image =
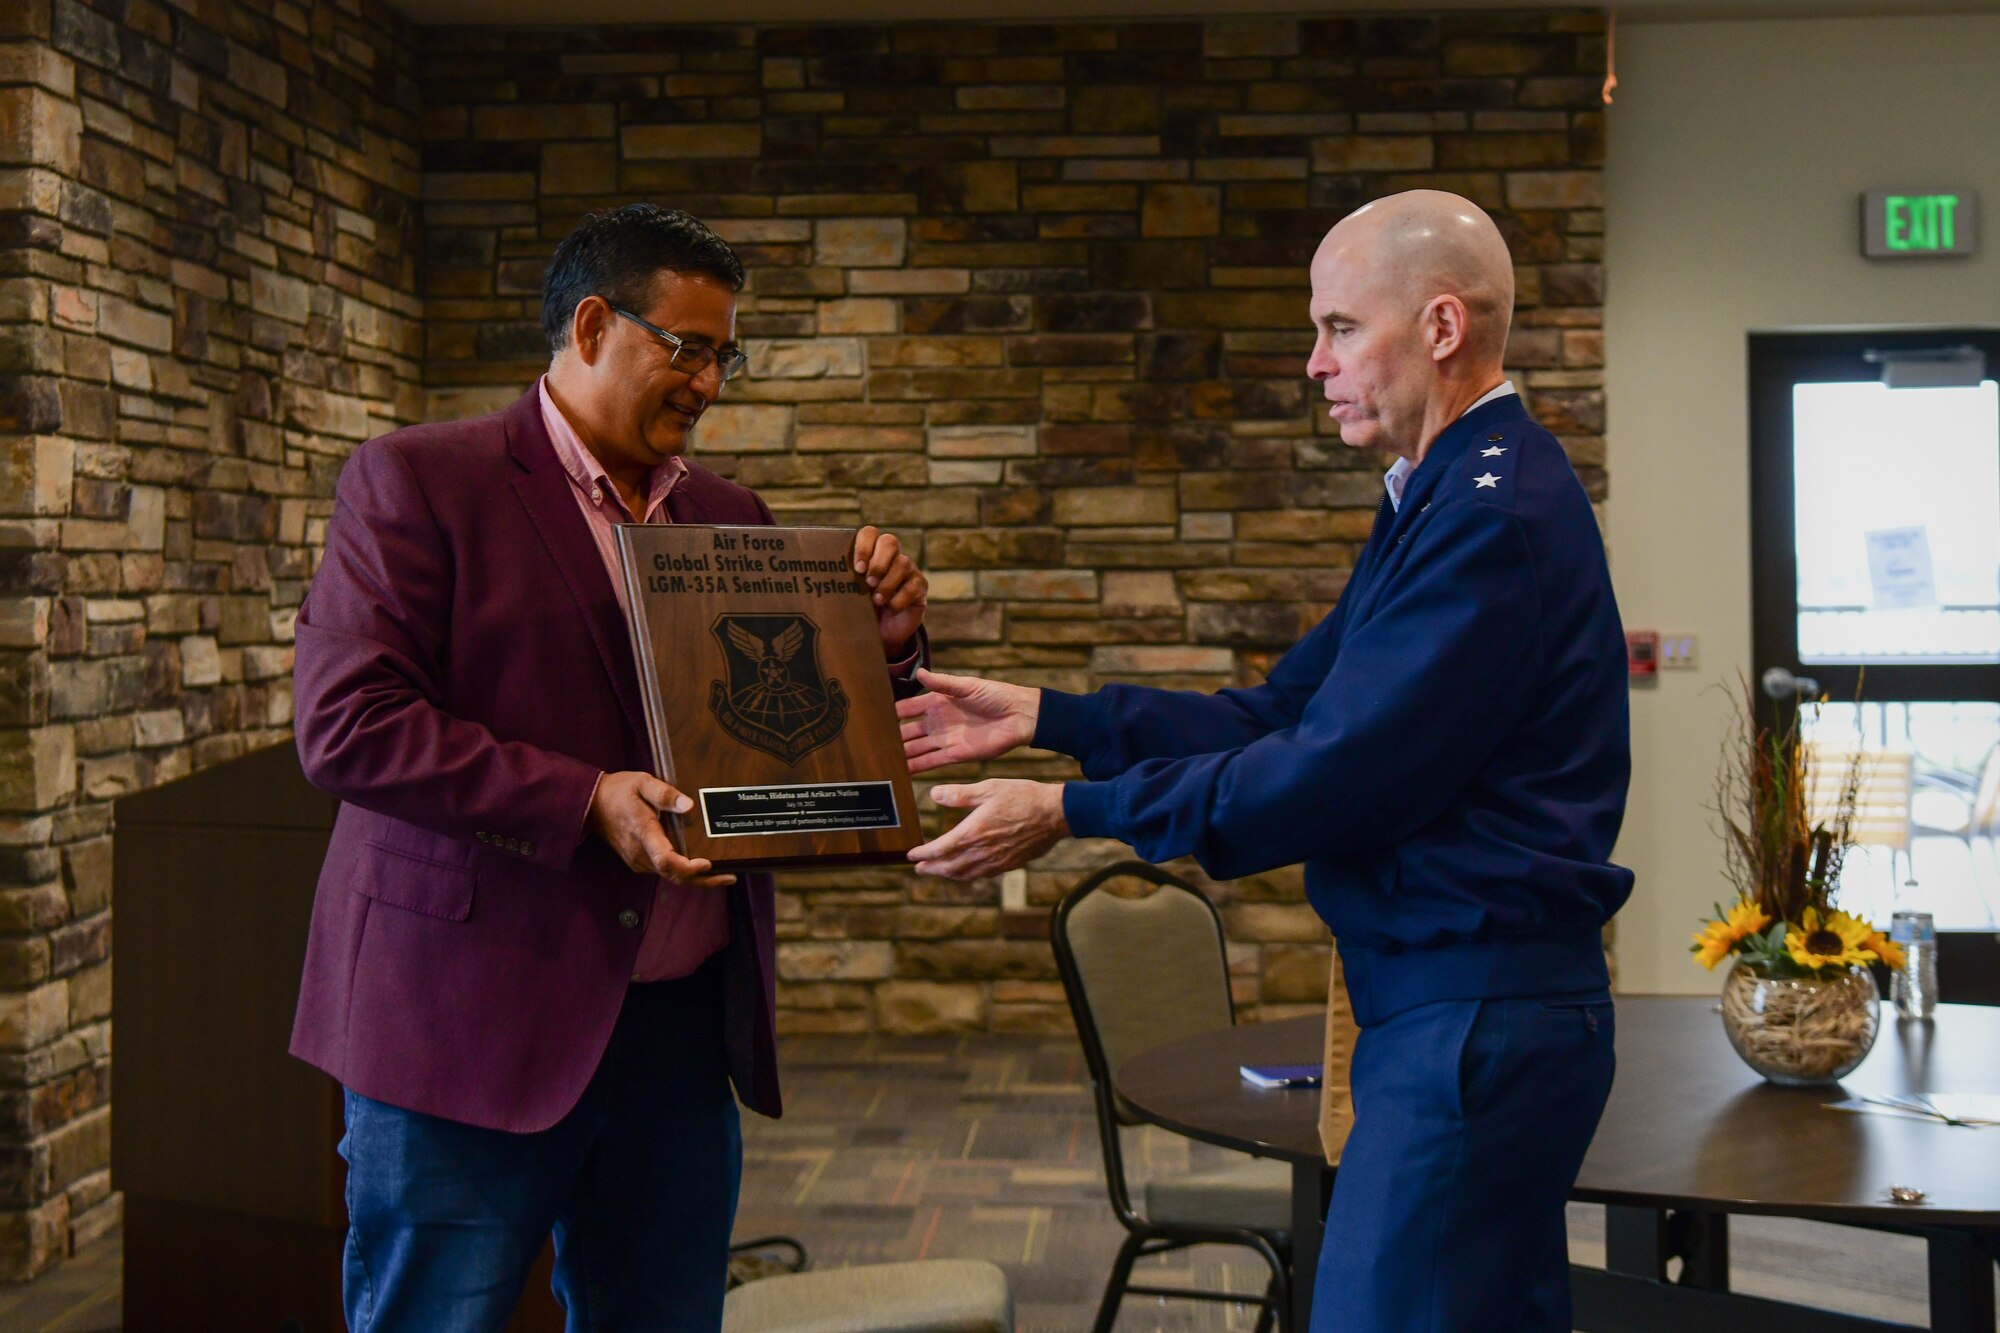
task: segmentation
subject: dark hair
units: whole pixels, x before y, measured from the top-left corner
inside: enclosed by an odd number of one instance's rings
[[[639,202],[588,216],[557,246],[544,276],[542,323],[552,356],[565,348],[575,308],[588,296],[597,295],[612,304],[636,311],[646,303],[655,275],[662,271],[705,274],[740,292],[745,282],[745,270],[733,249],[704,222],[683,211]]]

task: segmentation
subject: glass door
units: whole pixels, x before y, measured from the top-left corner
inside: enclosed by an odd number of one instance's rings
[[[1754,654],[1758,685],[1769,696],[1824,695],[1831,701],[1805,719],[1806,743],[1864,757],[1863,843],[1849,858],[1841,889],[1845,905],[1885,922],[1906,879],[1917,882],[1910,904],[1933,913],[1941,930],[2000,931],[2000,382],[2000,332],[1959,329],[1916,332],[1756,335],[1750,339]],[[1852,702],[1865,669],[1862,702]]]

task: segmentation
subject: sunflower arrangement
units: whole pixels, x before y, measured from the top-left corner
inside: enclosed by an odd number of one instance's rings
[[[1692,937],[1695,960],[1711,970],[1732,953],[1745,957],[1770,976],[1811,977],[1823,968],[1842,968],[1879,962],[1896,971],[1905,965],[1901,948],[1869,923],[1841,911],[1807,906],[1797,924],[1773,920],[1747,897],[1726,910],[1717,903],[1714,916]]]
[[[1896,970],[1905,964],[1901,949],[1870,923],[1833,906],[1844,856],[1852,845],[1861,781],[1860,746],[1836,785],[1824,782],[1810,765],[1825,761],[1800,742],[1800,705],[1794,702],[1767,721],[1746,681],[1742,685],[1737,729],[1725,747],[1713,807],[1725,847],[1726,874],[1737,896],[1727,909],[1719,903],[1691,939],[1693,958],[1711,970],[1730,956],[1737,959],[1722,995],[1725,1026],[1740,1053],[1759,1071],[1780,1082],[1820,1082],[1837,1076],[1864,1055],[1875,1034],[1875,985],[1862,968],[1877,962]],[[1810,799],[1815,785],[1833,791],[1832,801]]]

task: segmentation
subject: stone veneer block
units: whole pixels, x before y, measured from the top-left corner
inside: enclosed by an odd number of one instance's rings
[[[762,127],[757,122],[727,124],[678,124],[629,126],[620,131],[623,157],[635,161],[757,157],[762,147]]]

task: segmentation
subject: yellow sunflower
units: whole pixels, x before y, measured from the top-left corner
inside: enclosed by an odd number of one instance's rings
[[[1761,933],[1771,925],[1771,918],[1746,898],[1740,900],[1729,909],[1724,919],[1709,921],[1691,939],[1696,960],[1711,971],[1745,938]]]
[[[1879,931],[1872,931],[1863,947],[1892,970],[1902,970],[1906,963],[1906,959],[1901,947]]]
[[[1859,965],[1869,962],[1876,956],[1868,950],[1868,942],[1873,932],[1869,925],[1840,911],[1831,911],[1822,922],[1817,909],[1807,907],[1800,924],[1787,930],[1786,948],[1791,958],[1802,967],[1813,969]]]

